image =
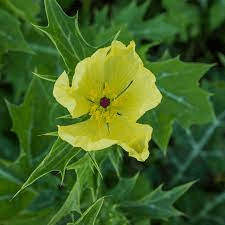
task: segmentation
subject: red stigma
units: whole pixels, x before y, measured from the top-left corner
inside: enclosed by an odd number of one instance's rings
[[[100,104],[103,108],[107,108],[110,104],[110,99],[109,99],[105,97],[103,97],[102,99],[101,97]]]

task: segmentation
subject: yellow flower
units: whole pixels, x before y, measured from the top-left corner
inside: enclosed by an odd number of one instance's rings
[[[151,138],[152,130],[151,126],[135,123],[146,111],[157,106],[160,102],[162,97],[155,84],[155,76],[147,69],[143,65],[141,60],[135,51],[135,44],[132,40],[127,47],[119,41],[113,41],[111,46],[97,50],[91,57],[86,58],[77,64],[71,87],[69,81],[67,74],[63,72],[54,85],[53,95],[60,104],[67,108],[74,119],[88,113],[91,115],[90,119],[83,122],[66,126],[58,126],[58,136],[75,147],[80,147],[87,151],[98,150],[108,147],[114,144],[118,144],[133,157],[140,161],[146,160],[149,156],[148,143]]]

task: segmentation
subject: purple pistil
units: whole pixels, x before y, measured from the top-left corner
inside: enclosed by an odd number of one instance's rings
[[[100,104],[103,108],[107,108],[110,104],[110,99],[109,99],[105,97],[103,97],[102,99],[101,97]]]

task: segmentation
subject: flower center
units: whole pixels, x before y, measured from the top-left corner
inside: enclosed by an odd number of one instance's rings
[[[107,108],[110,104],[110,99],[109,99],[105,97],[104,97],[100,99],[100,104],[103,108]]]

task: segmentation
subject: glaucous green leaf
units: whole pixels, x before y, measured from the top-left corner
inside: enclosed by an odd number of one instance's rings
[[[69,162],[75,155],[79,153],[79,150],[74,148],[74,147],[58,138],[54,144],[51,150],[43,160],[36,168],[31,174],[16,195],[28,186],[32,184],[35,181],[46,174],[52,171],[59,171],[61,174],[63,179],[65,173],[66,167]]]
[[[202,82],[202,86],[206,89],[214,94],[211,98],[217,116],[213,122],[208,124],[204,126],[193,126],[187,129],[182,128],[175,123],[173,134],[173,148],[170,149],[170,154],[168,155],[168,159],[171,165],[173,165],[170,172],[172,178],[170,182],[171,185],[186,181],[188,178],[195,179],[199,179],[203,183],[208,182],[209,176],[209,171],[215,178],[213,179],[217,180],[217,177],[221,177],[225,170],[225,145],[224,138],[225,104],[224,100],[225,92],[225,82],[221,80],[215,81],[211,80]]]
[[[148,179],[150,178],[146,176],[146,173],[139,173],[139,175],[136,181],[136,183],[131,192],[129,195],[129,201],[135,201],[142,198],[146,195],[153,191],[152,182],[152,181]],[[161,176],[159,175],[158,175],[159,177]]]
[[[0,0],[0,4],[3,4],[7,9],[11,11],[18,17],[24,19],[26,19],[31,22],[35,22],[36,21],[36,17],[40,10],[39,2],[36,0]]]
[[[204,131],[201,136],[202,137],[202,141],[207,140],[209,141],[205,144],[208,144],[204,148],[202,152],[200,152],[200,156],[204,161],[206,164],[215,175],[215,176],[219,176],[225,174],[225,141],[224,137],[225,119],[225,103],[224,99],[225,93],[225,81],[219,80],[215,81],[213,81],[207,82],[207,89],[215,95],[212,96],[212,100],[217,116],[217,117],[214,123],[205,128]],[[204,132],[209,131],[211,130],[213,131],[210,137],[208,139],[207,137],[207,133]],[[194,136],[196,136],[195,133]]]
[[[184,214],[176,209],[172,206],[175,201],[180,197],[191,187],[194,182],[191,182],[174,188],[168,191],[163,191],[162,189],[162,185],[161,185],[156,189],[141,199],[137,201],[133,202],[125,202],[121,204],[121,208],[125,210],[130,213],[134,216],[136,215],[141,216],[148,216],[151,218],[166,220],[170,217],[184,215]]]
[[[211,65],[196,63],[185,63],[180,61],[179,58],[176,58],[165,61],[155,62],[146,64],[147,68],[151,70],[155,74],[157,81],[157,85],[163,97],[161,102],[158,107],[147,112],[140,120],[140,121],[149,123],[153,128],[153,139],[162,150],[166,151],[167,145],[172,132],[172,126],[175,120],[184,127],[187,128],[193,124],[201,124],[209,122],[215,119],[214,111],[211,103],[209,99],[210,94],[199,87],[198,82],[201,77],[213,66]]]
[[[81,214],[80,205],[80,201],[81,189],[79,180],[77,178],[76,182],[73,187],[70,191],[68,196],[66,200],[62,206],[59,210],[51,219],[48,224],[49,225],[53,225],[60,221],[61,219],[69,214],[73,211],[77,212],[80,214]]]
[[[81,159],[76,161],[72,166],[75,169],[77,177],[76,181],[66,200],[62,206],[59,210],[53,217],[48,224],[49,225],[54,225],[64,217],[66,216],[73,211],[75,211],[80,214],[81,214],[80,203],[80,199],[82,194],[85,189],[92,189],[93,187],[93,177],[92,166],[90,157],[89,157],[87,153],[86,155],[81,158]]]
[[[110,191],[109,191],[108,195],[112,197],[112,200],[119,203],[125,199],[126,199],[127,195],[128,197],[129,195],[133,189],[137,181],[138,176],[139,174],[137,173],[136,175],[130,178],[120,178],[120,179],[117,185]]]
[[[33,169],[33,163],[37,162],[42,155],[49,147],[53,140],[53,138],[49,136],[39,136],[50,131],[55,128],[55,123],[56,123],[54,115],[55,104],[52,101],[52,97],[48,95],[48,89],[51,89],[51,86],[45,86],[42,80],[38,78],[34,78],[31,83],[25,96],[24,102],[20,105],[15,105],[7,102],[7,104],[12,121],[13,125],[12,129],[17,135],[19,139],[20,143],[20,158],[22,165],[26,168],[27,174],[27,177]]]
[[[20,51],[29,53],[33,53],[32,51],[24,39],[23,35],[20,29],[20,24],[18,20],[13,16],[6,11],[2,9],[0,9],[0,25],[1,23],[0,30],[0,52],[9,51],[7,50],[16,51]]]
[[[71,17],[67,16],[63,11],[56,1],[57,0],[45,0],[45,7],[48,19],[48,26],[46,27],[35,26],[39,29],[48,35],[48,36],[52,41],[55,45],[60,53],[67,67],[67,70],[71,76],[74,74],[75,67],[78,62],[84,58],[88,56],[93,52],[94,48],[89,45],[83,38],[80,32],[78,25],[78,15]]]
[[[199,31],[199,27],[200,19],[198,10],[196,6],[191,4],[184,1],[168,0],[163,0],[162,3],[165,8],[166,8],[167,12],[166,16],[166,20],[171,26],[175,26],[178,30],[177,30],[180,35],[180,36],[183,41],[187,41],[189,35],[191,35],[192,37],[197,35]]]
[[[188,179],[199,179],[199,183],[186,195],[179,202],[179,207],[185,208],[185,213],[190,216],[188,222],[193,225],[204,224],[220,224],[222,225],[225,217],[224,211],[225,201],[224,183],[225,161],[224,159],[225,155],[224,129],[225,115],[225,104],[222,97],[225,90],[224,82],[220,81],[215,83],[210,80],[211,84],[209,90],[215,92],[215,89],[220,89],[215,94],[212,98],[213,102],[215,105],[219,103],[223,108],[222,113],[220,106],[217,111],[218,115],[214,122],[206,126],[194,126],[190,129],[183,129],[179,126],[175,126],[173,136],[174,144],[168,156],[169,164],[174,166],[169,169],[172,177],[170,183],[173,185]],[[220,88],[216,85],[220,86],[220,82],[224,84]],[[205,193],[208,187],[210,192]],[[209,178],[209,174],[211,174],[211,178]],[[176,224],[184,224],[178,222]]]
[[[177,185],[191,179],[203,179],[201,180],[207,179],[207,165],[204,163],[199,163],[200,155],[204,148],[206,148],[207,139],[211,137],[211,135],[205,135],[211,130],[210,126],[201,126],[203,133],[199,132],[193,132],[192,128],[185,129],[180,126],[176,123],[174,125],[173,135],[174,145],[170,150],[168,155],[168,159],[170,162],[171,170],[169,171],[171,179],[169,183],[170,187],[171,186]],[[198,130],[196,129],[201,127],[195,125],[193,130]]]
[[[95,222],[98,215],[102,207],[104,199],[104,197],[103,197],[99,199],[95,202],[84,212],[79,220],[74,223],[74,225],[95,225]]]
[[[120,173],[120,169],[121,161],[123,156],[122,155],[121,150],[119,146],[111,146],[108,150],[107,148],[108,157],[112,165],[113,166],[118,177],[119,178],[121,177]]]

